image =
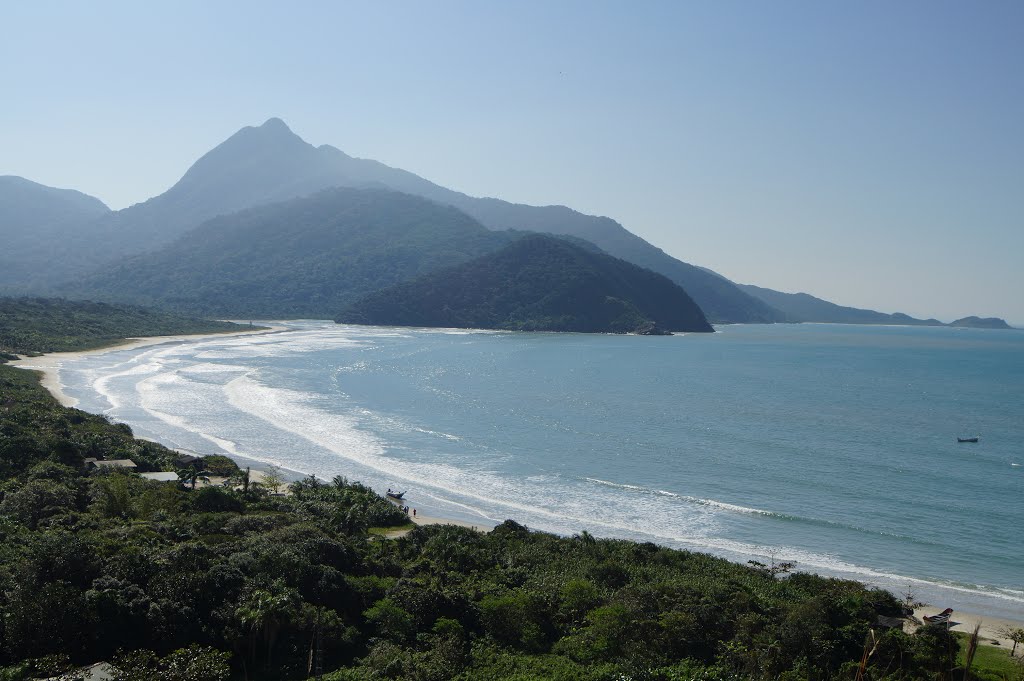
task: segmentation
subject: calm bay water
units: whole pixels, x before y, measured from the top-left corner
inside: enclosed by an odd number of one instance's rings
[[[82,407],[128,423],[142,436],[203,454],[224,453],[327,478],[340,474],[376,487],[407,489],[407,500],[421,512],[489,525],[510,517],[535,529],[635,539],[715,553],[735,560],[796,561],[798,569],[856,578],[902,592],[910,585],[919,598],[940,605],[1024,620],[1024,332],[932,328],[795,325],[721,327],[717,334],[650,337],[510,333],[346,327],[324,322],[289,322],[285,333],[168,344],[66,361],[60,379]],[[956,435],[981,435],[979,444],[957,444]]]

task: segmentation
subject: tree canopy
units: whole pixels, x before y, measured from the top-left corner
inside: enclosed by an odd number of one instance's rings
[[[682,289],[661,275],[607,255],[554,237],[536,234],[523,236],[496,252],[369,295],[352,305],[337,318],[339,322],[412,326],[458,327],[494,329],[599,332],[712,331],[702,312]]]
[[[509,520],[488,533],[451,525],[417,526],[401,538],[385,539],[373,528],[409,526],[407,514],[369,488],[340,477],[328,482],[309,477],[289,483],[287,495],[276,495],[247,479],[197,487],[149,481],[132,472],[86,468],[86,458],[131,458],[142,469],[173,469],[176,454],[158,444],[133,438],[129,427],[58,404],[39,384],[35,374],[0,364],[0,680],[17,681],[52,676],[100,660],[110,662],[114,679],[196,681],[305,679],[319,666],[330,681],[408,680],[643,679],[649,681],[851,679],[861,670],[869,679],[997,678],[982,670],[965,675],[957,666],[957,642],[944,627],[926,627],[914,635],[878,628],[878,615],[900,615],[903,607],[892,594],[855,582],[747,565],[648,543],[539,533]],[[233,473],[222,456],[195,464]]]

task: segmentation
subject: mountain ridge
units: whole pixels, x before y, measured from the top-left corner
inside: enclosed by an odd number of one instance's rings
[[[498,250],[455,266],[432,272],[364,296],[335,318],[337,322],[395,326],[475,328],[514,330],[662,334],[672,331],[713,332],[703,313],[682,288],[664,276],[603,253],[594,252],[554,236],[536,233],[523,236]]]
[[[330,145],[313,146],[291,131],[281,119],[271,118],[261,125],[244,127],[199,158],[172,187],[162,194],[89,223],[67,242],[55,244],[53,258],[60,266],[47,282],[54,284],[106,266],[119,259],[160,248],[209,219],[248,208],[307,195],[335,186],[360,187],[376,185],[458,207],[492,230],[514,229],[564,234],[590,240],[608,253],[662,273],[691,292],[710,316],[720,322],[764,322],[781,320],[781,315],[725,280],[712,277],[700,269],[671,257],[610,219],[584,215],[565,206],[534,207],[490,198],[477,198],[437,185],[410,172],[367,159],[357,159]]]
[[[886,313],[868,309],[843,306],[821,299],[806,293],[786,293],[748,284],[738,284],[742,289],[755,296],[760,297],[766,302],[786,315],[788,322],[799,323],[803,322],[857,324],[941,326],[972,328],[1012,328],[1004,320],[992,317],[984,318],[972,316],[959,319],[947,324],[935,318],[921,319],[915,318],[900,312]]]
[[[475,197],[437,185],[415,174],[371,159],[355,158],[328,144],[315,147],[293,132],[281,118],[271,118],[258,126],[245,126],[198,158],[174,185],[164,193],[119,211],[111,211],[97,199],[77,192],[34,185],[53,197],[78,195],[95,208],[73,219],[59,238],[49,238],[29,218],[5,213],[0,199],[0,234],[7,248],[0,255],[0,289],[12,293],[53,293],[53,285],[120,264],[124,259],[155,251],[215,217],[258,206],[310,195],[329,187],[374,187],[397,190],[460,209],[491,230],[532,230],[587,240],[608,253],[660,273],[682,285],[715,323],[806,321],[861,323],[938,324],[938,320],[924,320],[840,306],[809,296],[799,304],[790,297],[806,294],[786,294],[759,287],[740,286],[714,271],[680,261],[632,233],[610,217],[586,215],[563,205],[533,206],[484,197]],[[808,313],[807,304],[820,305],[816,313]]]
[[[358,296],[435,269],[462,262],[500,247],[514,235],[490,231],[454,207],[437,204],[424,198],[383,189],[337,187],[306,197],[252,208],[208,220],[171,243],[67,286],[60,292],[211,315],[295,318],[314,316],[331,318]]]
[[[0,288],[15,290],[29,288],[46,276],[40,273],[40,264],[46,262],[55,240],[59,240],[67,231],[76,229],[80,225],[110,213],[110,209],[97,198],[76,190],[50,187],[19,176],[5,175],[0,177],[0,245]]]

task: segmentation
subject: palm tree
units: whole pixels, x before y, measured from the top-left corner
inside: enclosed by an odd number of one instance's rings
[[[188,467],[176,471],[182,483],[189,484],[192,490],[194,490],[198,481],[203,481],[208,484],[210,481],[208,475],[208,471],[200,471],[192,467]]]
[[[272,650],[279,631],[288,624],[297,606],[298,597],[294,590],[290,589],[280,580],[276,580],[266,588],[259,588],[249,592],[235,612],[243,628],[249,631],[250,645],[250,656],[255,663],[256,640],[258,633],[262,633],[262,637],[267,646],[265,665],[269,669],[272,659]]]

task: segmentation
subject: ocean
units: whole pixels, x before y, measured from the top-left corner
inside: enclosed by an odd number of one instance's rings
[[[747,325],[718,327],[718,333],[651,337],[355,327],[301,320],[279,333],[169,343],[65,360],[59,378],[79,407],[130,424],[137,435],[201,454],[219,453],[325,479],[339,474],[375,487],[406,490],[407,503],[421,513],[491,526],[509,517],[536,530],[648,541],[742,561],[795,562],[795,569],[866,581],[935,605],[1024,621],[1024,332],[941,328],[816,325]],[[978,444],[957,444],[957,436],[977,436]]]

